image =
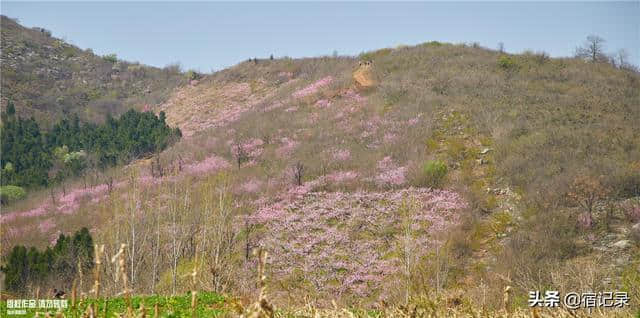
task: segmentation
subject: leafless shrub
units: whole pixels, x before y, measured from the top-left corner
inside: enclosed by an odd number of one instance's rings
[[[302,181],[305,168],[303,164],[300,162],[298,162],[292,167],[294,180],[296,185],[300,186],[302,185]]]

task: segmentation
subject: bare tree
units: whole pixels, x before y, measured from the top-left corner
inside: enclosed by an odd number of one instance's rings
[[[619,49],[615,54],[615,60],[617,64],[618,67],[622,69],[630,67],[629,66],[629,54],[627,50],[623,48],[624,49]]]
[[[248,261],[249,257],[249,253],[251,249],[251,243],[250,239],[251,233],[254,227],[254,226],[249,219],[248,215],[244,217],[244,221],[245,239],[245,261]]]
[[[600,62],[609,60],[604,52],[604,44],[606,41],[602,38],[596,35],[589,35],[586,40],[582,46],[576,48],[575,56],[577,57],[586,59],[592,62]]]
[[[249,160],[249,156],[244,146],[243,146],[241,141],[237,141],[235,145],[234,144],[236,162],[238,167],[238,169],[240,169],[242,164],[247,161]]]
[[[504,44],[503,42],[499,42],[498,45],[498,50],[500,53],[504,53]]]

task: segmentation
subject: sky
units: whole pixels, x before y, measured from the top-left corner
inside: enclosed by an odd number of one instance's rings
[[[341,55],[355,55],[370,50],[401,45],[412,45],[430,41],[457,43],[476,43],[489,48],[496,48],[501,41],[508,53],[519,53],[525,50],[544,51],[553,56],[571,56],[588,35],[595,34],[605,39],[606,51],[612,53],[625,47],[632,63],[640,66],[640,0],[629,2],[480,2],[210,2],[16,2],[0,1],[0,12],[29,27],[38,26],[51,30],[54,36],[65,40],[84,49],[89,48],[99,55],[115,53],[120,59],[161,67],[178,61],[184,69],[193,69],[203,72],[217,71],[253,57],[266,58],[272,54],[276,57],[300,57],[332,55],[334,51]]]

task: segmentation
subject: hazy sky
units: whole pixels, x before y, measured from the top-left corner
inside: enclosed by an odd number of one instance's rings
[[[570,56],[589,34],[596,34],[606,39],[606,48],[609,53],[626,47],[634,64],[640,65],[640,1],[629,2],[376,2],[150,2],[0,2],[2,14],[18,19],[23,25],[44,27],[52,31],[54,36],[62,38],[82,48],[91,48],[98,54],[116,53],[119,58],[157,66],[164,66],[173,62],[180,62],[184,68],[192,68],[207,72],[229,66],[251,57],[286,56],[295,57],[329,55],[335,50],[340,54],[354,55],[368,50],[405,44],[410,45],[434,40],[453,43],[478,42],[483,46],[494,48],[502,41],[508,52],[520,52],[526,49],[543,50],[554,56]]]

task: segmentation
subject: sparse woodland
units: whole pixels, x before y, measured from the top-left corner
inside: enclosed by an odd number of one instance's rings
[[[61,232],[69,235],[87,226],[94,247],[92,266],[74,273],[73,278],[49,279],[26,286],[8,285],[5,271],[2,292],[29,297],[56,288],[65,290],[77,313],[139,315],[211,316],[215,315],[270,316],[553,317],[611,316],[632,317],[640,310],[640,98],[640,74],[631,66],[580,51],[576,58],[550,58],[544,53],[509,54],[473,45],[431,42],[415,46],[383,49],[352,57],[285,58],[253,59],[210,75],[203,75],[177,88],[151,108],[168,136],[177,128],[182,136],[146,152],[152,156],[132,156],[98,172],[100,182],[85,185],[82,175],[70,176],[53,187],[27,192],[26,197],[3,206],[0,231],[2,256],[9,255],[14,246],[54,247]],[[628,291],[631,300],[625,309],[579,310],[533,310],[527,307],[528,291],[550,289],[561,291]],[[352,75],[359,70],[359,60],[367,62],[367,86],[359,85]],[[126,132],[135,141],[139,130],[133,129]],[[69,151],[91,150],[67,144]]]

